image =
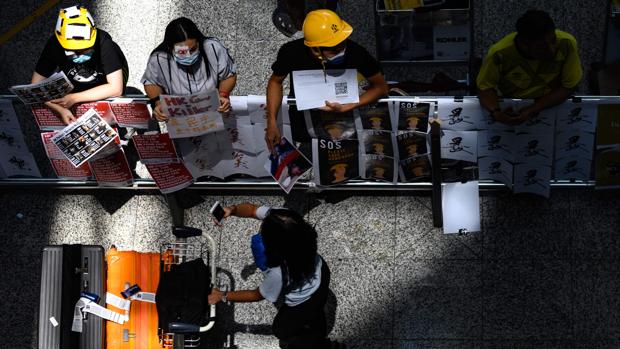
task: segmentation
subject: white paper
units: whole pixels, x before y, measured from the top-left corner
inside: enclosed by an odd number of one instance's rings
[[[513,156],[511,148],[514,142],[515,134],[510,132],[495,130],[486,130],[482,131],[478,131],[478,156],[481,157],[487,156],[504,159],[509,161],[513,161]]]
[[[103,150],[108,145],[113,142],[118,135],[101,117],[95,110],[91,108],[74,122],[60,131],[52,138],[52,142],[62,151],[64,156],[76,167],[87,161]]]
[[[520,164],[515,166],[514,173],[514,187],[513,189],[514,193],[530,193],[539,195],[548,198],[550,194],[551,166],[540,166],[528,164]]]
[[[0,151],[0,166],[2,169],[5,176],[10,177],[36,177],[40,179],[41,175],[33,155],[29,152],[19,151],[13,151],[4,149],[6,150]]]
[[[579,130],[565,130],[567,131],[557,133],[555,140],[555,149],[556,153],[555,157],[558,159],[568,157],[580,157],[588,159],[591,161],[593,157],[595,134]]]
[[[297,109],[301,111],[325,106],[326,101],[343,104],[359,102],[359,95],[357,77],[357,70],[353,69],[348,69],[344,70],[311,70],[293,71],[293,80]]]
[[[579,180],[586,181],[590,179],[590,175],[592,166],[592,161],[589,159],[576,157],[566,157],[564,158],[560,158],[555,160],[554,166],[555,172],[554,178],[557,180]]]
[[[459,131],[443,130],[441,140],[441,157],[444,159],[449,159],[473,162],[477,162],[478,136],[477,131]]]
[[[459,131],[485,129],[483,115],[483,111],[477,99],[466,99],[458,102],[442,99],[438,99],[438,117],[440,121],[442,129],[451,130],[461,130]]]
[[[509,162],[501,158],[486,156],[478,159],[478,163],[479,177],[480,180],[493,180],[502,183],[511,188],[513,184],[513,171],[514,173],[513,165]]]
[[[596,128],[597,114],[597,103],[589,102],[574,103],[571,101],[567,101],[558,107],[556,129],[559,132],[567,130],[573,130],[578,129],[587,132],[594,132]]]
[[[21,130],[17,115],[12,104],[11,100],[0,99],[0,131],[5,130]]]
[[[266,124],[266,96],[249,95],[247,98],[247,107],[249,116],[252,123],[257,123]]]
[[[475,232],[481,231],[480,216],[479,188],[477,181],[471,181],[466,183],[446,183],[442,184],[442,203],[443,225],[444,234]]]
[[[514,161],[518,163],[534,164],[550,166],[553,160],[553,150],[554,146],[553,139],[553,135],[545,134],[517,134],[514,138],[514,142],[511,148],[514,155]]]
[[[544,110],[534,115],[529,119],[515,126],[515,131],[518,133],[526,133],[551,134],[554,132],[557,112],[557,107],[553,107]],[[518,111],[533,104],[534,100],[521,100],[514,102],[515,110]]]

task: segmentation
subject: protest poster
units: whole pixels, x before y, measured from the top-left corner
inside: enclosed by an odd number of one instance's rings
[[[566,180],[575,181],[573,180],[587,181],[591,179],[592,165],[592,158],[589,159],[581,157],[566,157],[562,158],[557,158],[554,163],[554,171],[555,169],[554,178],[557,180]]]
[[[557,107],[557,112],[556,131],[560,132],[568,130],[581,130],[585,132],[594,132],[596,128],[598,111],[597,110],[598,106],[596,102],[591,102],[585,101],[581,102],[573,101],[567,101]]]
[[[398,154],[401,161],[410,157],[417,156],[428,153],[427,140],[427,135],[415,132],[399,131],[396,136],[396,140],[398,148]]]
[[[539,195],[549,199],[550,192],[551,166],[540,165],[538,164],[525,163],[523,164],[518,164],[514,166],[514,182],[513,193],[529,193]]]
[[[504,159],[490,156],[485,156],[478,159],[479,180],[493,180],[502,183],[508,187],[511,188],[513,184],[513,174],[514,170],[512,164]]]
[[[478,136],[477,131],[464,131],[442,130],[441,133],[441,139],[440,143],[441,149],[441,159],[447,159],[458,160],[476,163],[477,161]]]
[[[362,177],[366,179],[371,179],[396,183],[398,179],[398,172],[396,166],[396,161],[394,158],[387,156],[375,155],[369,154],[371,155],[364,155],[360,158],[363,164],[364,172]]]
[[[386,102],[380,102],[355,109],[355,113],[360,114],[356,118],[357,129],[370,130],[375,130],[392,131],[392,126],[390,114],[390,103]]]
[[[98,157],[94,160],[88,161],[93,174],[99,185],[105,187],[118,187],[131,185],[133,182],[133,175],[130,168],[123,150],[121,147],[116,147],[116,151],[113,153],[104,157]]]
[[[429,178],[431,174],[431,167],[430,162],[426,154],[415,157],[411,157],[400,161],[399,166],[399,170],[401,181],[405,182],[418,181]]]
[[[462,131],[475,130],[484,128],[483,125],[483,110],[478,101],[473,99],[450,100],[438,99],[438,109],[437,113],[442,129]]]
[[[77,104],[72,107],[72,111],[75,117],[78,118],[85,114],[88,110],[93,109],[96,111],[99,116],[109,124],[112,125],[115,123],[114,115],[111,107],[109,102],[105,101],[95,101],[97,102],[92,102]]]
[[[2,175],[10,177],[41,177],[38,167],[25,142],[16,112],[11,101],[7,100],[0,100],[0,166],[2,169]]]
[[[65,157],[76,167],[87,161],[109,144],[113,142],[117,136],[117,132],[106,122],[100,117],[94,109],[90,109],[73,123],[60,131],[52,137],[52,141],[62,152]]]
[[[162,193],[167,194],[183,189],[193,184],[194,180],[192,175],[180,159],[177,158],[165,163],[150,163],[145,165],[149,173]]]
[[[282,137],[280,142],[274,146],[274,152],[269,155],[269,158],[264,167],[271,175],[285,192],[288,194],[300,177],[312,168],[312,163],[296,148],[289,142],[286,138]]]
[[[164,134],[158,133],[159,134],[139,135],[133,135],[132,140],[140,158],[142,163],[146,164],[149,163],[158,163],[165,162],[178,157],[173,143],[168,134]]]
[[[555,130],[556,118],[558,107],[551,107],[543,110],[533,115],[528,119],[514,127],[516,133],[548,134],[553,134]],[[534,100],[525,99],[521,100],[513,100],[513,109],[518,113],[525,108],[534,104]]]
[[[394,157],[394,145],[395,143],[393,133],[389,131],[363,130],[360,133],[360,140],[362,144],[363,153],[366,154]]]
[[[74,87],[63,72],[61,71],[53,74],[49,77],[39,82],[32,84],[10,86],[9,90],[14,94],[25,104],[45,103],[51,100],[63,97],[71,91]]]
[[[359,142],[356,140],[348,140],[334,141],[323,139],[316,139],[312,139],[314,174],[318,185],[332,185],[344,183],[349,180],[360,177],[359,160]]]
[[[359,103],[359,92],[356,69],[351,69],[323,70],[319,69],[317,70],[309,70],[293,71],[292,74],[293,87],[295,92],[296,104],[297,110],[302,111],[322,107],[326,105],[326,101],[342,104],[355,103]]]
[[[51,140],[58,132],[53,131],[51,132],[47,132],[41,133],[41,137],[45,152],[49,160],[56,175],[59,179],[76,180],[87,180],[92,178],[92,171],[87,161],[78,167],[74,167],[72,163],[66,158],[62,152]]]
[[[110,102],[110,105],[117,124],[122,127],[129,127],[141,129],[147,129],[149,121],[151,116],[146,103],[137,101],[132,101],[127,103],[114,102]]]
[[[514,143],[512,144],[511,151],[514,155],[514,161],[517,163],[537,164],[547,166],[551,166],[553,161],[554,143],[553,134],[517,134],[514,138]]]
[[[17,115],[14,108],[11,100],[5,99],[0,99],[0,130],[14,129],[15,130],[21,130]]]
[[[41,175],[33,155],[28,151],[20,151],[12,149],[4,150],[0,151],[0,166],[4,175],[8,177],[36,177],[40,179]]]
[[[308,132],[311,137],[336,141],[347,139],[356,139],[356,132],[354,114],[352,111],[343,113],[322,111],[317,109],[303,111]]]
[[[595,138],[594,133],[574,129],[572,130],[567,130],[557,133],[555,139],[555,158],[564,158],[568,157],[575,158],[580,157],[588,159],[591,161],[593,157],[594,145],[594,140]]]
[[[429,118],[431,111],[431,103],[401,102],[397,102],[394,115],[392,119],[393,124],[396,124],[399,131],[416,131],[426,133],[428,129]]]
[[[31,111],[35,119],[37,125],[41,131],[45,131],[60,130],[67,126],[64,123],[56,113],[44,104],[31,104]]]
[[[160,108],[163,114],[169,117],[167,124],[168,132],[171,138],[182,138],[199,136],[204,134],[216,132],[224,129],[224,125],[221,113],[217,111],[219,104],[219,97],[216,90],[188,95],[160,95]]]
[[[512,148],[514,143],[515,133],[496,129],[478,131],[478,156],[481,157],[487,156],[496,158],[500,158],[509,161],[513,161],[513,157]]]

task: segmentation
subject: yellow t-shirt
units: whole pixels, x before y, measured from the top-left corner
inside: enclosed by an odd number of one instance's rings
[[[480,90],[495,88],[505,97],[516,98],[537,98],[549,93],[552,89],[557,87],[574,88],[581,80],[583,73],[577,47],[577,42],[571,34],[556,29],[558,48],[555,59],[546,61],[526,59],[519,53],[514,42],[516,33],[509,34],[491,47],[484,61],[477,78],[477,85]]]

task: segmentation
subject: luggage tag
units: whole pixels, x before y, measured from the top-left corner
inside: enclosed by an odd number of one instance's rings
[[[123,315],[105,308],[98,304],[100,297],[94,293],[82,292],[80,298],[76,303],[74,310],[74,314],[71,331],[81,333],[83,329],[83,321],[85,313],[90,313],[96,316],[98,316],[106,320],[112,321],[121,325],[129,319],[127,314]]]
[[[155,293],[146,292],[142,292],[140,287],[136,284],[124,290],[121,294],[124,298],[128,298],[135,301],[139,301],[151,303],[155,303]]]

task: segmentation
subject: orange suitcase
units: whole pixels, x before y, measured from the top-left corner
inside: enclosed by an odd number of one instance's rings
[[[107,254],[107,292],[121,297],[121,292],[129,287],[137,284],[143,292],[155,293],[159,282],[161,257],[159,253],[141,253],[133,251],[118,251],[113,246]],[[129,320],[122,325],[111,322],[107,322],[106,333],[106,348],[111,349],[161,349],[158,333],[158,317],[155,303],[133,300],[130,307]],[[107,308],[124,315],[125,311],[108,303]]]

